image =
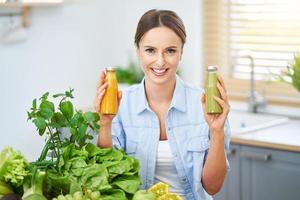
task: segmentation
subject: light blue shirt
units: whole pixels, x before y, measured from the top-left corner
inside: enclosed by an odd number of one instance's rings
[[[201,182],[201,175],[208,151],[210,142],[209,129],[204,117],[200,98],[204,90],[191,87],[187,85],[177,76],[176,84],[172,100],[166,116],[165,123],[166,131],[178,176],[186,195],[186,199],[191,200],[201,200],[212,199],[212,197],[206,193]],[[145,95],[144,80],[139,84],[127,88],[123,93],[121,103],[117,114],[113,121],[112,128],[112,132],[113,146],[118,149],[123,148],[127,154],[136,157],[140,162],[141,167],[140,174],[142,181],[142,188],[148,188],[154,184],[154,180],[157,151],[160,134],[159,120],[157,116],[150,108]],[[224,148],[229,150],[229,145],[230,133],[228,123],[226,120],[225,129],[225,141]],[[229,168],[227,158],[227,169]]]

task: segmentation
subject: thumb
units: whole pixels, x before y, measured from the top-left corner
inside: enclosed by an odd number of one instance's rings
[[[119,106],[122,98],[122,91],[118,91],[118,104]]]
[[[205,97],[206,97],[204,93],[201,97],[201,100],[202,104],[205,104]]]
[[[201,101],[203,112],[206,113],[206,107],[205,100],[206,102],[205,97],[206,97],[204,93],[201,97]]]

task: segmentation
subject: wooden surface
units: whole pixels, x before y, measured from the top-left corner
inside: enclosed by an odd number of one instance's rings
[[[248,133],[236,134],[233,133],[231,137],[231,143],[236,144],[240,144],[254,146],[263,147],[281,150],[300,152],[300,120],[291,120],[285,124],[272,127]]]

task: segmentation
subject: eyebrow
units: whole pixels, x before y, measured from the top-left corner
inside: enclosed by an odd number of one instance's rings
[[[152,48],[157,49],[155,47],[147,45],[148,46],[144,46],[144,48]],[[170,46],[165,49],[175,48],[179,48],[176,46]]]

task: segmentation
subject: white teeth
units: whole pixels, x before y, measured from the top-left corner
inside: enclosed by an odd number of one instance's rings
[[[153,69],[153,71],[160,74],[165,72],[167,70],[165,69]]]

